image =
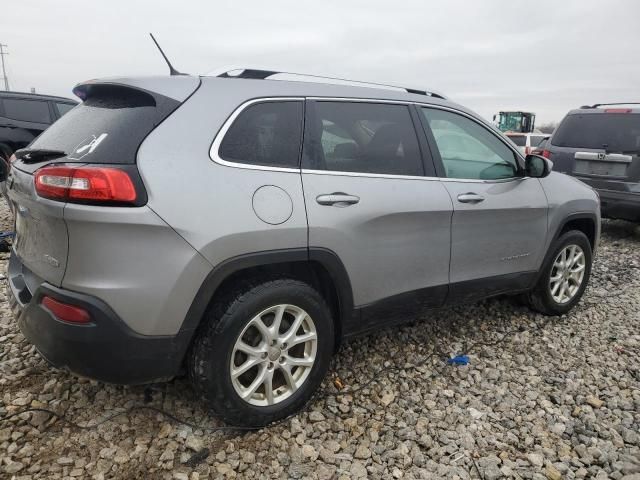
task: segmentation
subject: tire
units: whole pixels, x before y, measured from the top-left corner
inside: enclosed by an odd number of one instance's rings
[[[537,284],[527,297],[530,308],[545,315],[554,316],[566,314],[579,302],[585,290],[589,280],[592,266],[592,252],[590,243],[585,234],[576,230],[565,233],[552,243],[539,277]],[[557,278],[562,278],[558,268],[553,266],[563,259],[558,256],[567,251],[567,259],[571,258],[571,247],[576,247],[575,252],[581,251],[584,256],[584,273],[578,286],[576,278],[571,276],[579,271],[579,256],[576,252],[575,257],[578,261],[566,274],[568,278],[567,297],[560,302],[558,297],[562,295],[562,280],[552,284],[552,274]],[[556,283],[560,283],[560,288],[555,289],[555,296],[553,292]]]
[[[247,427],[261,427],[289,416],[303,407],[320,384],[328,370],[334,346],[334,329],[330,310],[321,295],[308,284],[292,279],[275,279],[259,284],[241,286],[222,295],[207,312],[190,351],[188,362],[190,380],[196,391],[202,396],[209,407],[229,424]],[[293,334],[295,339],[312,338],[315,332],[315,348],[313,339],[294,346],[279,348],[291,333],[294,322],[301,317],[300,326]],[[271,399],[267,394],[267,383],[261,383],[253,395],[250,388],[262,373],[272,376]],[[269,337],[261,332],[265,326],[271,331],[279,314],[281,319],[279,336]],[[231,369],[241,370],[251,362],[258,362],[242,374],[232,378]],[[292,366],[293,361],[307,361],[312,357],[316,357],[311,365]],[[247,346],[262,353],[249,355],[243,352]],[[242,399],[241,393],[252,395]],[[266,347],[276,342],[277,346]]]

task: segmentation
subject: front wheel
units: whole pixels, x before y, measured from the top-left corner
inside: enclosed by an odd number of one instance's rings
[[[556,240],[551,247],[535,288],[528,295],[528,302],[531,308],[546,315],[561,315],[567,313],[578,303],[584,292],[590,276],[592,265],[592,251],[590,243],[585,234],[579,231],[569,231]]]
[[[228,423],[235,425],[259,427],[281,419],[295,412],[305,404],[319,385],[328,369],[334,342],[333,323],[329,309],[320,294],[309,285],[293,279],[277,279],[231,292],[213,306],[204,328],[199,332],[192,349],[189,369],[192,382],[211,408]]]

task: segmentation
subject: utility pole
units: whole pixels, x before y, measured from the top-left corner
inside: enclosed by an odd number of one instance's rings
[[[10,54],[3,49],[8,47],[5,45],[0,43],[0,54],[2,69],[2,73],[4,81],[4,86],[6,91],[10,91],[9,85],[8,78],[6,73],[5,66],[4,56]]]

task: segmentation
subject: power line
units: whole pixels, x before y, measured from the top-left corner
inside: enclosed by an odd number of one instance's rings
[[[8,46],[0,43],[0,56],[2,68],[2,74],[4,81],[5,90],[9,91],[10,90],[9,85],[8,78],[6,73],[4,56],[10,54],[4,50],[4,48],[8,48]]]

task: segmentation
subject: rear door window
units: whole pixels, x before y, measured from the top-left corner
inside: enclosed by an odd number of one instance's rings
[[[298,168],[301,148],[303,115],[303,103],[300,99],[290,101],[267,101],[251,105],[244,109],[238,116],[226,133],[220,145],[218,153],[221,159],[237,163],[262,166],[289,168]]]
[[[93,85],[84,102],[64,115],[46,130],[31,144],[29,148],[39,148],[65,151],[67,155],[66,161],[97,163],[130,164],[135,163],[138,148],[146,136],[167,116],[179,106],[179,102],[164,96],[145,92],[127,87],[108,85]]]
[[[604,149],[609,152],[640,152],[640,114],[636,113],[585,113],[583,114],[573,114],[566,116],[557,129],[552,138],[551,143],[556,146],[562,147],[596,149]]]
[[[316,101],[313,108],[314,112],[305,142],[304,168],[342,172],[351,172],[414,176],[424,176],[421,154],[415,129],[407,106],[377,103],[324,101]]]
[[[21,99],[6,98],[2,100],[4,106],[5,116],[10,119],[35,123],[50,123],[51,119],[48,102],[44,101]]]

